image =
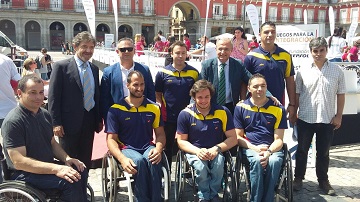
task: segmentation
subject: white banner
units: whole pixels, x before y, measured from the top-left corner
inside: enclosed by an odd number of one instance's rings
[[[351,46],[353,45],[353,40],[355,33],[356,30],[358,26],[358,17],[353,17],[352,20],[352,22],[349,29],[347,39],[348,44]]]
[[[258,37],[259,35],[259,22],[258,11],[256,7],[252,4],[250,4],[246,6],[246,12],[249,18],[250,23],[253,30],[255,36]]]
[[[304,23],[305,25],[308,24],[308,19],[307,10],[305,9],[303,13],[304,19]]]
[[[116,36],[115,40],[117,43],[118,39],[118,7],[117,0],[112,0],[113,10],[114,10],[115,24],[115,38]]]
[[[307,66],[311,65],[312,61],[313,61],[310,54],[309,43],[314,37],[324,36],[324,28],[324,24],[320,25],[321,24],[310,24],[306,25],[280,25],[276,26],[276,30],[277,34],[276,41],[277,45],[283,48],[291,54],[295,70],[299,69],[302,66]]]
[[[262,17],[262,23],[264,23],[266,18],[266,10],[267,0],[263,0],[262,3],[261,13]]]
[[[94,1],[92,0],[82,0],[82,2],[87,19],[90,29],[91,34],[95,37],[96,37],[95,20],[95,10]]]
[[[104,47],[107,48],[111,48],[111,44],[114,42],[114,34],[105,34]]]
[[[329,17],[330,31],[330,35],[333,35],[334,34],[335,24],[335,20],[333,8],[331,5],[329,8]]]

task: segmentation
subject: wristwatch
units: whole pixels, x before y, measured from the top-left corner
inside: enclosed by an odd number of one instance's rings
[[[268,151],[270,154],[271,156],[273,152],[269,149],[265,150]]]
[[[217,150],[217,152],[219,153],[223,152],[221,150],[221,147],[217,145],[216,144]]]

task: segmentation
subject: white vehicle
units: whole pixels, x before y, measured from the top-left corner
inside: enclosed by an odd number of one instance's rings
[[[10,56],[11,54],[11,47],[15,47],[16,51],[16,58],[24,59],[28,57],[28,55],[27,51],[23,48],[13,43],[4,33],[0,31],[0,53],[1,53],[5,55]]]

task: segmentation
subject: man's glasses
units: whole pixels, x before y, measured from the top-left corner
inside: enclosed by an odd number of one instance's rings
[[[134,48],[132,47],[129,47],[125,48],[121,48],[117,49],[121,52],[124,52],[129,51],[127,52],[132,52]]]

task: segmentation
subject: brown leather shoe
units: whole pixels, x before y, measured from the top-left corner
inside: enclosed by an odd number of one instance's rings
[[[330,184],[328,180],[322,180],[324,181],[319,181],[319,185],[320,189],[322,189],[325,193],[325,194],[333,196],[335,195],[335,191]]]
[[[302,189],[303,183],[301,178],[295,178],[293,182],[293,190],[296,191],[300,191]]]

